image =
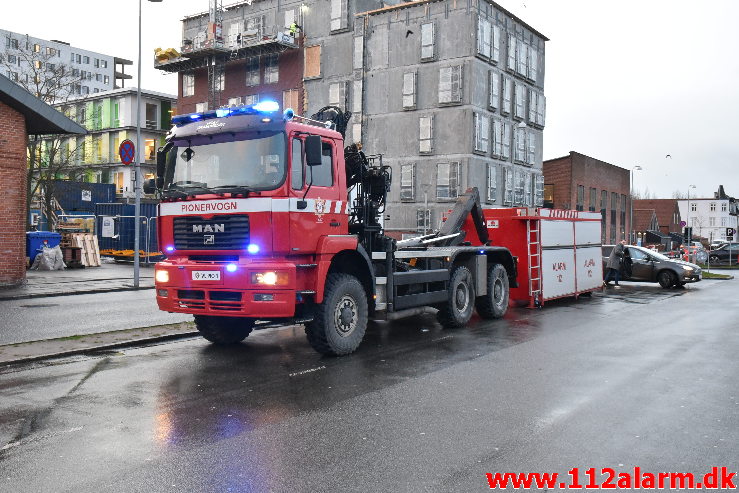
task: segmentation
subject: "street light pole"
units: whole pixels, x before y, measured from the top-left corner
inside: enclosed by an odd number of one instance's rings
[[[141,157],[142,153],[141,144],[141,73],[142,25],[142,0],[139,0],[138,25],[138,54],[137,77],[137,88],[136,103],[137,107],[136,118],[136,155],[134,172],[135,200],[134,263],[134,288],[138,288],[140,283],[140,230],[141,220],[140,216],[141,202]],[[163,0],[147,0],[150,2],[160,2]]]
[[[691,228],[687,231],[690,231],[690,236],[686,235],[685,241],[688,243],[687,248],[689,254],[692,240],[692,227],[689,220],[690,218],[690,210],[691,206],[690,201],[690,190],[691,188],[695,189],[697,187],[694,185],[689,185],[688,189],[688,193],[686,213],[686,228]]]
[[[629,243],[633,245],[635,242],[635,234],[633,222],[633,191],[634,171],[638,170],[642,170],[642,166],[636,165],[632,167],[630,176],[631,180],[630,187],[630,195],[629,199],[630,207],[630,236]]]

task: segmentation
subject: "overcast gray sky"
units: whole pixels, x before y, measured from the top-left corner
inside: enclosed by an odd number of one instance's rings
[[[635,173],[635,188],[643,192],[646,187],[659,198],[669,198],[676,189],[686,193],[689,185],[694,184],[698,196],[709,197],[722,183],[728,193],[739,196],[739,180],[734,169],[739,160],[739,92],[736,85],[739,78],[739,30],[735,25],[739,15],[739,0],[708,0],[701,2],[682,0],[499,0],[498,3],[547,36],[545,92],[547,99],[547,124],[544,133],[544,159],[562,156],[574,150],[628,169],[638,164],[644,169]],[[76,46],[136,61],[138,0],[99,1],[87,0],[31,0],[24,2],[4,0],[1,28],[45,38],[65,40]],[[181,40],[181,17],[207,10],[209,0],[165,0],[161,3],[143,2],[142,87],[176,95],[176,77],[153,69],[153,50],[157,47],[179,47]],[[225,6],[236,1],[224,0]]]

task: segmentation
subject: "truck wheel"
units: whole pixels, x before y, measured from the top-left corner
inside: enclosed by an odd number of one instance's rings
[[[313,321],[306,324],[305,329],[308,341],[317,352],[327,355],[344,355],[349,354],[356,350],[364,338],[368,319],[368,309],[367,294],[358,280],[349,274],[330,274],[327,278],[323,302],[317,305]]]
[[[458,266],[452,273],[449,284],[448,291],[448,300],[441,306],[437,315],[438,322],[445,328],[455,328],[464,326],[470,319],[472,314],[474,301],[474,289],[472,281],[472,276],[469,270],[463,266]]]
[[[478,313],[482,318],[489,319],[500,318],[504,316],[507,310],[509,301],[509,281],[507,272],[501,264],[493,264],[488,268],[487,277],[487,294],[476,298],[475,302],[475,306]]]
[[[658,273],[657,279],[661,287],[668,288],[672,286],[677,282],[677,278],[675,274],[668,270],[663,270]]]
[[[255,323],[253,319],[237,317],[223,317],[215,316],[195,315],[194,317],[196,326],[201,335],[207,340],[215,344],[222,345],[234,344],[243,341],[251,332]]]

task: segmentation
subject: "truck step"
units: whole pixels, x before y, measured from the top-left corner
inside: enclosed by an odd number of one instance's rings
[[[296,292],[297,294],[306,295],[312,295],[317,293],[313,290],[302,290]]]
[[[309,264],[298,264],[297,263],[296,268],[310,268],[317,267],[317,265],[316,263],[313,263]]]

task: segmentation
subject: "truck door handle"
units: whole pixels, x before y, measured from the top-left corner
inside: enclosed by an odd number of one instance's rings
[[[340,226],[340,222],[335,221],[331,221],[330,224],[331,227],[338,227]]]

